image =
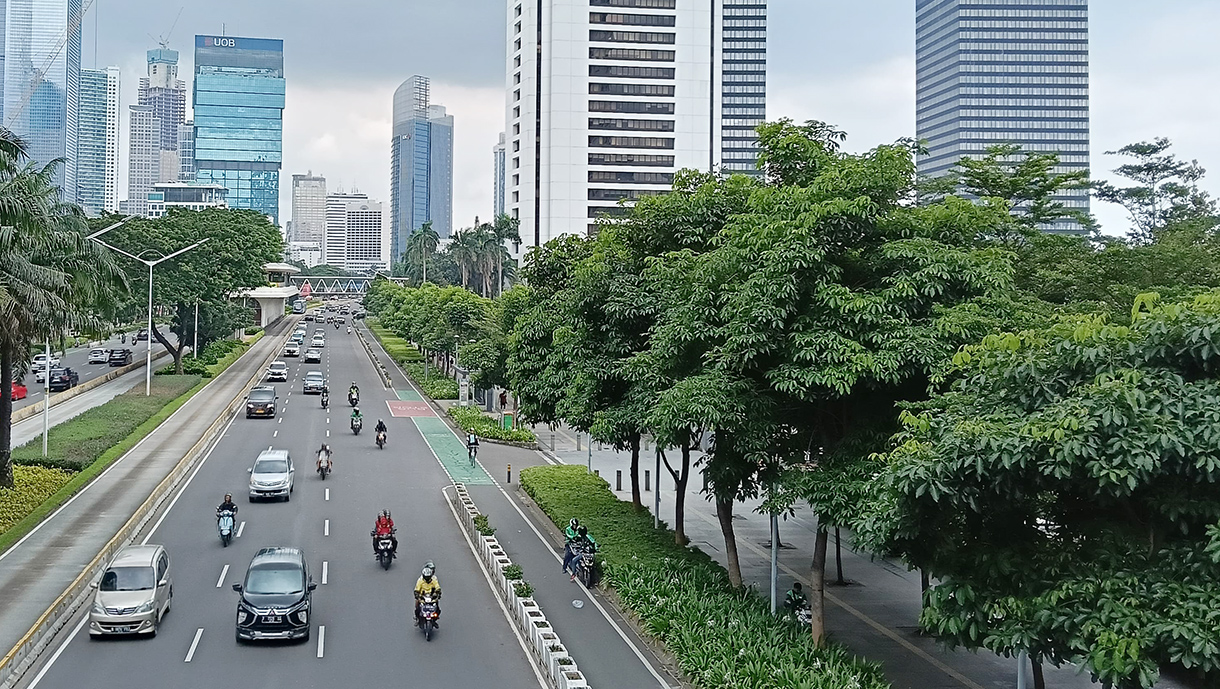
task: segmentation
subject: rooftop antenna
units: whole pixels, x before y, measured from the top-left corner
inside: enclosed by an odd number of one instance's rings
[[[179,8],[179,10],[168,32],[159,37],[154,37],[149,33],[149,37],[153,39],[159,45],[161,49],[168,49],[169,39],[179,20],[185,6]]]

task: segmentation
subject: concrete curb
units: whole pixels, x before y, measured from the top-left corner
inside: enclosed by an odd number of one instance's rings
[[[147,499],[60,596],[55,600],[26,633],[0,661],[0,688],[11,689],[54,640],[57,634],[88,600],[91,593],[90,583],[100,575],[101,571],[118,550],[134,540],[211,446],[225,430],[231,418],[240,408],[249,389],[261,379],[269,363],[275,359],[292,330],[280,335],[281,341],[270,348],[270,354],[255,367],[254,375],[243,385],[217,418],[205,431],[201,439],[190,448],[166,478],[155,488]],[[208,386],[221,378],[223,373],[210,381]],[[234,362],[240,361],[248,351]],[[207,389],[206,385],[196,395]]]
[[[504,570],[513,564],[495,537],[484,536],[477,531],[474,520],[479,513],[464,484],[455,482],[453,496],[444,490],[445,497],[458,516],[459,524],[478,552],[480,565],[495,583],[495,593],[510,613],[513,622],[529,649],[530,660],[555,689],[589,689],[589,685],[570,654],[534,599],[516,595],[515,586],[521,581],[506,579]]]
[[[51,398],[52,407],[98,387],[145,366],[145,360],[141,360],[109,372],[101,377],[91,380],[59,393],[54,394]],[[12,412],[12,424],[16,424],[43,412],[46,403],[45,399]],[[169,355],[163,350],[152,357],[154,362]]]

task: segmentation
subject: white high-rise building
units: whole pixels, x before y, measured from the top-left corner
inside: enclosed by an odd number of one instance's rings
[[[597,218],[622,216],[627,210],[618,203],[667,192],[678,169],[749,171],[757,158],[751,129],[762,120],[765,103],[765,0],[711,0],[705,3],[656,0],[508,0],[506,139],[506,211],[520,220],[523,251],[561,235],[594,232]]]
[[[500,133],[498,142],[493,148],[493,217],[498,217],[506,212],[507,174],[507,150],[505,133]]]
[[[326,196],[326,231],[323,249],[323,262],[329,265],[360,273],[387,269],[385,226],[382,203],[371,199],[365,194],[354,191],[350,193],[333,193]]]
[[[153,185],[161,181],[160,173],[162,124],[152,105],[130,105],[129,110],[129,179],[128,183],[126,213],[143,216],[147,214],[148,204],[148,195],[152,190]]]
[[[80,73],[80,91],[76,161],[77,169],[77,202],[88,216],[97,216],[104,212],[116,212],[118,208],[118,186],[119,106],[120,72],[116,66],[103,69],[82,69]]]

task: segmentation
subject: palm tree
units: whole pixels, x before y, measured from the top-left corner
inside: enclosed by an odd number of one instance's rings
[[[86,238],[87,223],[79,208],[61,201],[62,190],[55,186],[55,175],[63,160],[55,160],[42,167],[25,163],[26,154],[23,143],[10,132],[0,128],[0,488],[11,488],[14,482],[11,452],[12,383],[16,373],[24,372],[31,345],[36,341],[60,337],[66,330],[99,331],[105,320],[98,311],[116,308],[126,290],[126,277],[113,256]]]
[[[421,272],[420,285],[427,281],[427,266],[428,256],[435,254],[440,241],[438,233],[433,229],[431,221],[425,222],[419,229],[413,231],[407,238],[407,248],[403,258],[404,262],[409,266],[408,270],[413,269],[416,265],[420,266]]]
[[[463,288],[469,289],[470,277],[477,268],[480,260],[480,248],[475,228],[464,228],[453,235],[448,251],[450,255],[458,266]]]
[[[496,256],[497,266],[497,297],[503,293],[504,275],[503,266],[507,251],[503,245],[506,240],[514,243],[514,252],[519,249],[521,242],[519,231],[519,220],[511,217],[505,213],[496,217],[492,227],[492,231],[501,247]]]

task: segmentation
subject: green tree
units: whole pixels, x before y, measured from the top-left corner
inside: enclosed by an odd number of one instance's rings
[[[953,387],[908,414],[896,449],[887,455],[878,510],[861,530],[867,540],[939,579],[926,596],[922,624],[948,644],[987,649],[1006,655],[1028,651],[1041,689],[1040,663],[1082,662],[1106,687],[1151,687],[1161,667],[1178,666],[1204,687],[1220,682],[1220,651],[1214,625],[1220,613],[1220,464],[1215,441],[1220,425],[1220,292],[1186,303],[1163,305],[1150,295],[1139,299],[1131,326],[1111,324],[1099,317],[1078,317],[1049,328],[987,337],[958,355]]]
[[[1114,170],[1117,175],[1135,183],[1131,186],[1121,187],[1102,181],[1094,184],[1095,194],[1099,199],[1121,205],[1127,210],[1134,225],[1131,235],[1140,242],[1150,242],[1165,228],[1185,223],[1210,231],[1215,229],[1220,222],[1215,201],[1197,186],[1206,171],[1195,161],[1182,161],[1168,151],[1172,144],[1168,138],[1158,138],[1153,141],[1130,144],[1105,154],[1132,158],[1134,162],[1122,165]]]
[[[521,242],[519,227],[519,220],[503,213],[495,218],[492,228],[492,232],[498,241],[500,248],[496,253],[497,267],[497,283],[496,296],[500,296],[503,292],[505,281],[504,267],[506,260],[511,264],[511,256],[507,254],[504,244],[508,241],[512,243],[515,251],[519,249]]]
[[[406,243],[406,249],[395,269],[394,276],[411,278],[412,282],[417,285],[421,284],[429,279],[429,264],[436,254],[440,239],[430,220],[408,235]],[[436,283],[436,278],[434,274],[431,279]]]

